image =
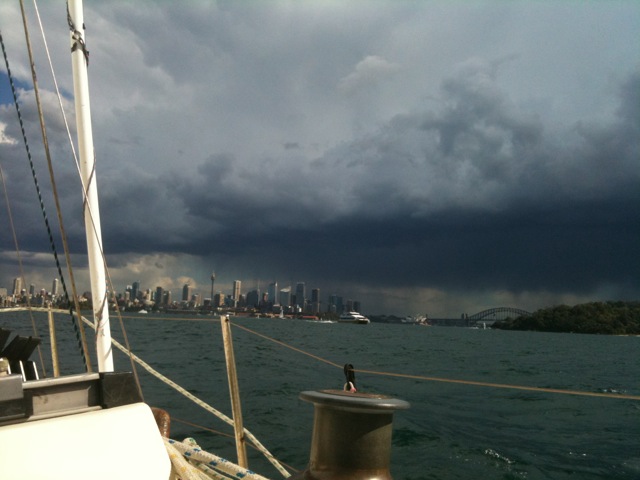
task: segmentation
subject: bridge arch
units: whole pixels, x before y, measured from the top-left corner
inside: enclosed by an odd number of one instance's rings
[[[492,322],[498,320],[503,320],[509,317],[529,316],[531,313],[527,311],[521,309],[509,307],[495,307],[477,313],[468,317],[469,321],[479,321],[484,320]]]

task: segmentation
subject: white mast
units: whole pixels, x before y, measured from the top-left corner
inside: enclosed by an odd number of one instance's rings
[[[78,146],[81,168],[82,181],[86,192],[84,207],[85,228],[86,232],[94,318],[96,329],[96,346],[99,372],[114,371],[108,309],[105,268],[102,252],[102,241],[95,169],[95,160],[91,121],[87,70],[88,53],[85,47],[83,10],[81,0],[69,0],[68,4],[71,35],[71,45]]]

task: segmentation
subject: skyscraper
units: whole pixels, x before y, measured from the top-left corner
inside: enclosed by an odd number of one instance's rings
[[[190,299],[190,306],[193,308],[195,308],[201,305],[202,301],[202,298],[200,294],[193,294]]]
[[[279,297],[278,300],[281,306],[286,309],[287,307],[291,306],[291,287],[286,287],[282,289],[281,289],[279,293]]]
[[[157,285],[154,300],[156,305],[159,306],[163,304],[163,296],[164,292],[162,287]]]
[[[240,301],[241,289],[241,281],[236,279],[233,283],[233,289],[232,298],[234,302],[234,306],[237,306]]]
[[[53,297],[57,297],[58,296],[59,282],[58,278],[53,279],[51,294]]]
[[[246,303],[248,307],[257,307],[260,300],[260,291],[257,289],[251,291],[247,293],[246,299]]]
[[[191,298],[191,286],[188,284],[184,284],[183,289],[182,297],[182,301],[189,302]]]
[[[353,300],[349,299],[346,303],[346,309],[349,311],[355,311],[360,312],[361,307],[361,303],[357,300]]]
[[[320,311],[320,288],[316,288],[312,290],[312,296],[311,303],[312,313],[317,315]]]
[[[295,295],[296,297],[296,303],[303,312],[305,308],[305,283],[303,282],[299,282],[296,286],[296,291]]]
[[[330,296],[329,301],[329,305],[327,311],[333,313],[338,313],[338,314],[342,313],[343,309],[343,298],[335,294],[334,294]]]
[[[278,284],[276,280],[268,285],[267,294],[268,292],[268,298],[271,303],[274,304],[278,303],[279,301],[277,294],[278,292]]]
[[[16,296],[20,295],[22,288],[22,279],[18,277],[19,278],[15,278],[13,284],[13,295],[17,295]]]
[[[139,281],[135,281],[132,285],[131,296],[131,300],[135,300],[140,298],[140,283]]]
[[[224,305],[224,295],[220,292],[221,293],[214,294],[214,296],[212,300],[212,307],[217,308]]]

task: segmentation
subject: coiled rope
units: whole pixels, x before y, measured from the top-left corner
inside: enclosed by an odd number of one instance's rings
[[[182,442],[164,438],[165,445],[174,466],[178,471],[181,478],[198,480],[211,478],[223,480],[227,480],[230,478],[248,480],[267,480],[266,478],[250,470],[245,469],[223,458],[202,450],[193,439],[189,438]],[[189,461],[185,460],[186,457]]]
[[[213,429],[204,425],[191,422],[175,416],[171,416],[171,422],[179,423],[205,431],[209,432],[216,435],[227,438],[235,442],[235,436],[232,434],[226,433],[219,430]],[[301,471],[295,467],[280,460],[279,459],[279,463],[287,468],[291,472],[298,473]],[[257,451],[260,451],[256,446],[251,443],[247,443],[247,446]]]

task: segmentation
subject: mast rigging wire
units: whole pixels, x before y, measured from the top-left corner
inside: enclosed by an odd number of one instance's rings
[[[80,308],[76,286],[71,263],[70,252],[63,220],[62,213],[49,145],[42,105],[40,98],[40,91],[38,83],[25,10],[24,9],[24,0],[20,0],[21,11],[30,64],[36,102],[45,155],[47,163],[55,206],[57,215],[64,252],[72,290],[72,294],[75,310],[80,313]],[[56,246],[47,223],[51,245],[66,301],[70,303],[65,281],[58,258]],[[92,369],[83,323],[79,323],[79,330],[81,341],[83,357],[87,371],[91,373]],[[73,318],[73,309],[69,304],[69,313]],[[42,38],[44,38],[44,32],[41,27]]]
[[[87,211],[96,232],[94,216],[87,200],[87,188],[83,179],[76,150],[73,141],[69,125],[62,101],[62,97],[51,58],[42,22],[36,0],[33,0],[36,17],[42,38],[45,52],[48,62],[59,107],[62,117],[76,170],[81,183],[83,199],[83,206]],[[76,303],[76,311],[80,312],[74,278],[70,260],[66,234],[62,223],[61,210],[56,196],[56,205],[59,215],[61,232],[73,291],[73,296]],[[80,41],[85,58],[88,66],[88,50],[80,32],[76,30],[73,24],[67,3],[67,20],[75,42],[74,46]],[[105,269],[110,290],[115,291],[101,243],[99,241],[100,253]],[[140,396],[144,398],[134,359],[129,354],[129,360]],[[119,309],[117,312],[120,326],[128,352],[131,353],[128,337]],[[55,182],[52,171],[52,167],[50,166],[52,181],[55,189]],[[81,321],[80,325],[84,336],[84,328]],[[65,288],[65,297],[68,298]],[[103,301],[107,301],[106,296]],[[84,353],[88,356],[88,351]]]
[[[18,118],[29,164],[44,220],[47,230],[50,244],[66,298],[68,300],[68,293],[65,285],[55,243],[47,215],[41,191],[26,134],[24,123],[17,96],[15,84],[11,72],[5,46],[4,40],[0,31],[0,41],[7,70],[7,73]],[[83,333],[84,331],[83,327],[78,324],[73,317],[73,310],[70,308],[71,321],[76,338],[86,369],[90,372],[91,367],[85,352],[87,351]],[[26,21],[23,15],[23,19],[25,26],[25,33],[28,38],[28,32],[26,29]]]
[[[20,273],[20,277],[23,283],[25,283],[24,269],[18,241],[13,220],[8,193],[8,192],[2,167],[0,164],[0,180],[2,184],[9,222],[17,257]],[[34,336],[39,336],[38,331],[30,304],[29,298],[27,296],[27,307]],[[44,360],[40,343],[38,344],[37,349],[41,364],[42,365],[43,375],[46,376],[46,370],[44,364]],[[1,32],[0,34],[0,42],[2,39]]]

